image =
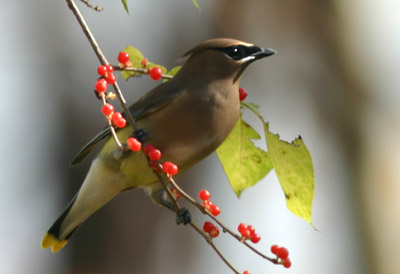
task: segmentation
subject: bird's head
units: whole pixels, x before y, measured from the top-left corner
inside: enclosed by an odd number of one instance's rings
[[[182,73],[187,77],[191,77],[197,74],[197,77],[205,77],[211,80],[218,79],[232,79],[234,83],[239,79],[242,73],[247,66],[256,60],[275,54],[276,51],[266,48],[262,48],[249,43],[233,39],[225,38],[216,38],[201,43],[184,54],[187,60],[182,68]]]

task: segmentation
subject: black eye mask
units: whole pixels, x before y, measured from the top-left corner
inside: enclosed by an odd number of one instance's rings
[[[255,53],[260,52],[262,49],[256,46],[250,46],[250,47],[242,45],[237,45],[239,46],[234,46],[223,48],[213,48],[216,50],[224,52],[226,55],[234,60],[240,60],[252,55]]]

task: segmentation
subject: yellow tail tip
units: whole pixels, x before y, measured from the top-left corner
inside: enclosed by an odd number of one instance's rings
[[[47,248],[51,247],[51,251],[55,253],[56,252],[57,252],[61,249],[67,244],[68,240],[63,239],[65,240],[60,241],[54,236],[48,233],[46,233],[42,240],[41,245],[42,248]]]

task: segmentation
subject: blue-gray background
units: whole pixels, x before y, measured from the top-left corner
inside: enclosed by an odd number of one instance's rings
[[[96,1],[92,3],[105,7],[99,14],[79,5],[106,56],[114,62],[118,51],[128,45],[135,45],[152,61],[171,67],[176,65],[175,60],[196,43],[215,37],[231,37],[276,49],[278,54],[254,64],[245,72],[241,84],[249,93],[248,100],[261,105],[261,113],[270,123],[270,129],[289,142],[300,133],[313,156],[316,181],[313,222],[318,231],[286,210],[284,196],[273,171],[255,187],[245,191],[239,201],[233,193],[214,154],[209,157],[178,180],[194,196],[201,188],[207,188],[222,209],[221,219],[233,229],[240,222],[252,223],[263,237],[257,248],[268,252],[270,244],[278,243],[289,248],[293,265],[290,271],[264,261],[229,237],[224,235],[214,241],[239,270],[247,269],[253,273],[361,274],[370,273],[400,273],[398,256],[400,223],[399,213],[400,117],[400,32],[399,1],[387,0],[380,3],[371,0],[303,1],[283,0],[279,1],[199,0],[202,13],[195,9],[191,1],[129,0],[130,16],[126,15],[119,1]],[[68,163],[81,146],[105,124],[99,106],[92,93],[98,62],[65,1],[2,1],[0,13],[0,34],[1,125],[0,160],[2,197],[0,201],[0,273],[61,273],[231,273],[209,246],[192,229],[176,225],[170,212],[156,206],[139,190],[121,195],[89,219],[61,252],[54,254],[40,248],[41,237],[79,188],[90,163],[90,158],[80,166],[70,170]],[[131,103],[156,84],[145,77],[120,84]],[[261,131],[260,126],[249,114],[247,118]],[[200,224],[205,217],[195,215]]]

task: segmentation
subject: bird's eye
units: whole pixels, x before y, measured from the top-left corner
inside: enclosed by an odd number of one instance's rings
[[[240,46],[236,46],[232,47],[226,48],[225,53],[230,57],[235,60],[239,60],[245,58],[247,55],[245,48],[244,48]]]

